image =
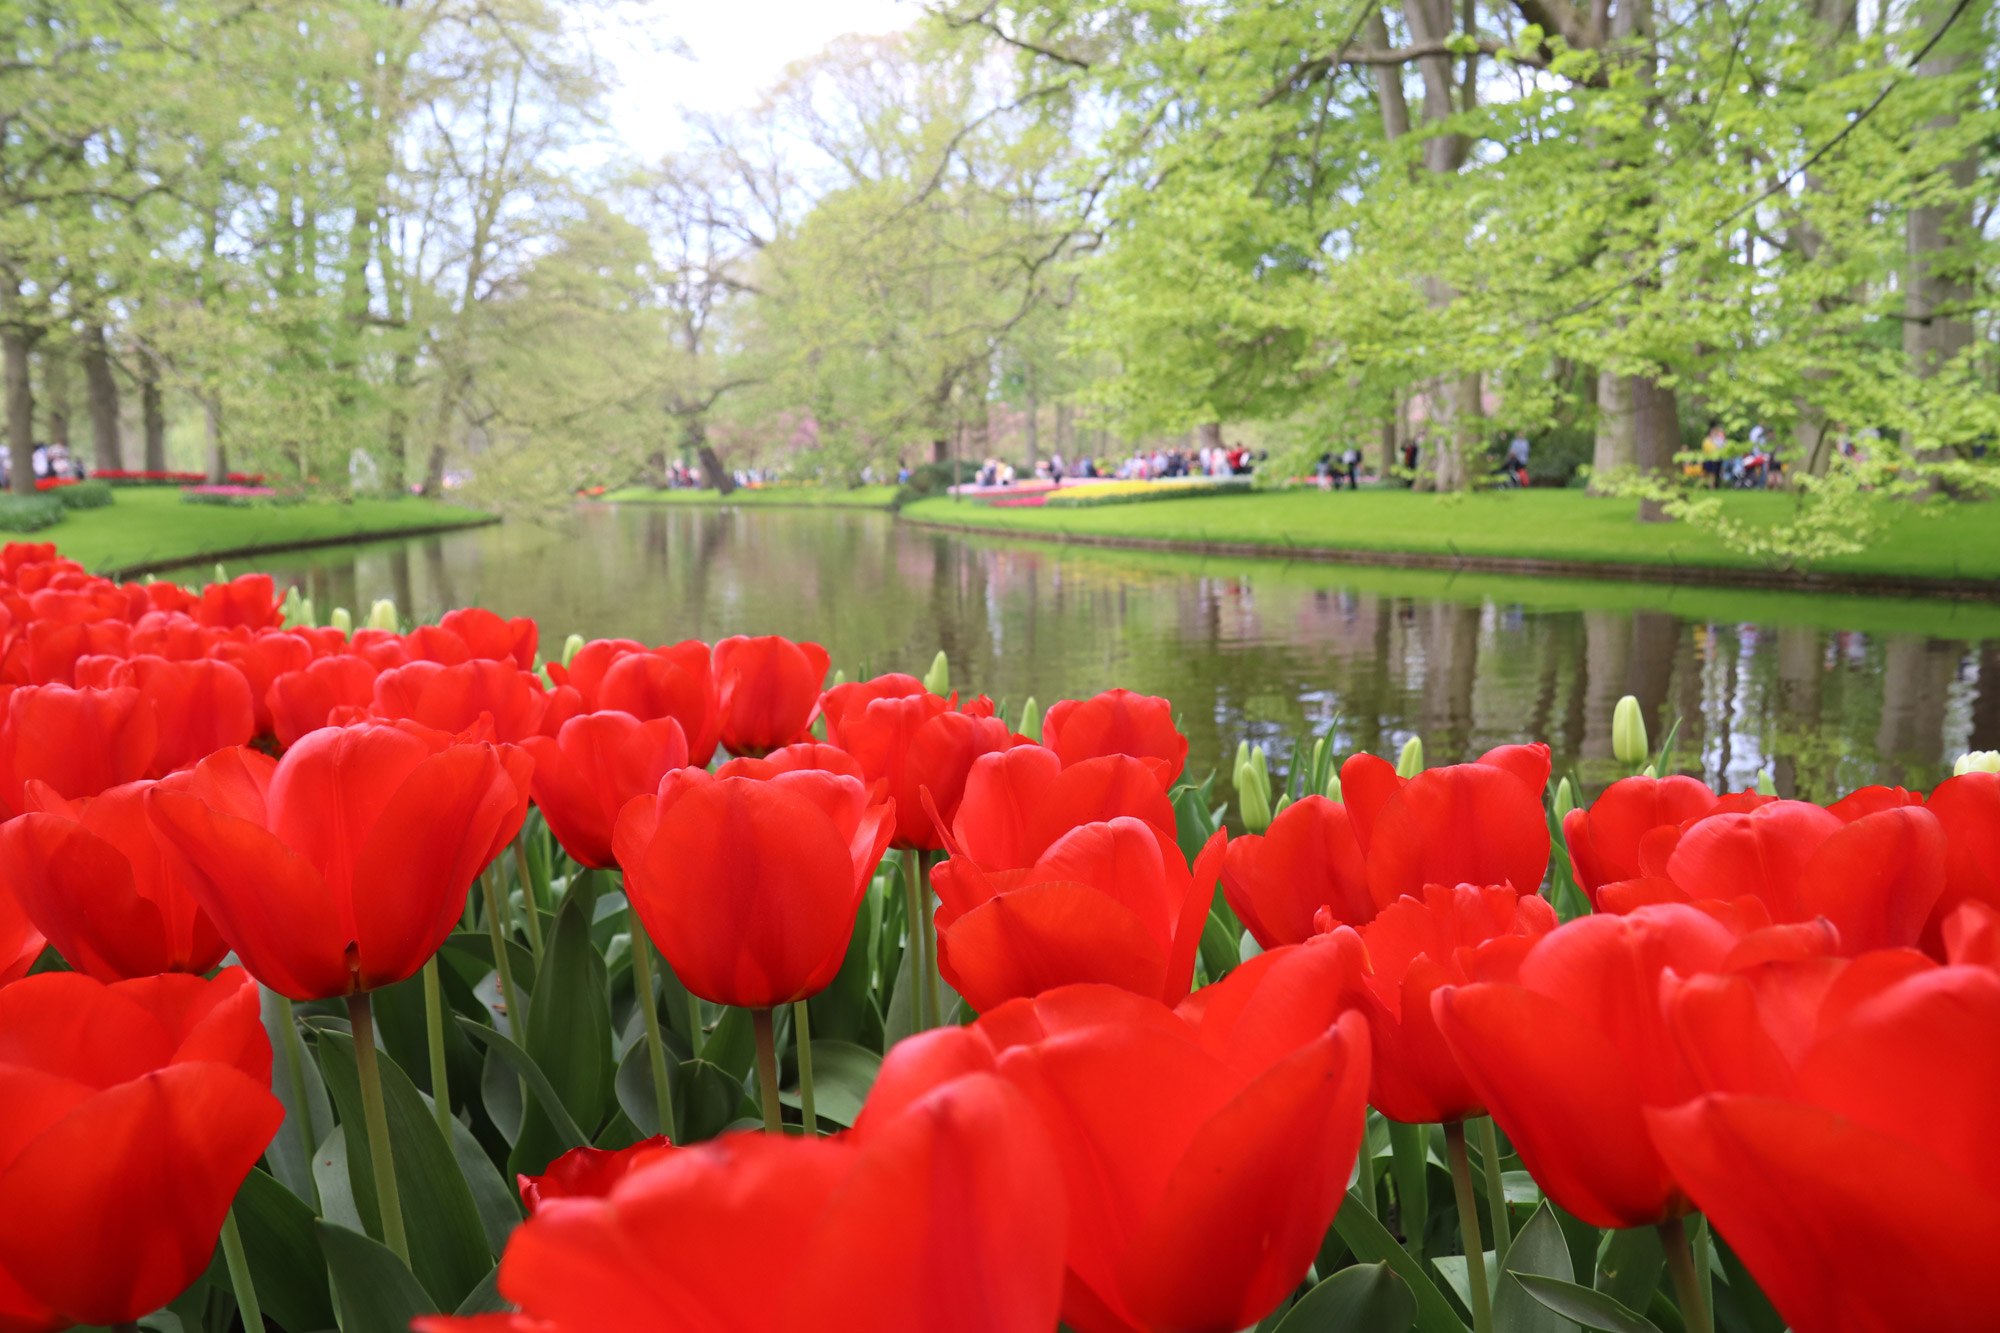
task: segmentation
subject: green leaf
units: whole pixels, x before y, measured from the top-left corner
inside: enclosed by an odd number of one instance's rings
[[[452,964],[460,978],[469,986],[475,985],[494,970],[492,943],[488,931],[458,931],[447,938],[440,959]],[[507,952],[517,985],[525,989],[536,975],[532,953],[526,945],[509,937],[507,944]]]
[[[535,1103],[549,1118],[559,1138],[566,1143],[565,1149],[586,1146],[589,1140],[558,1098],[547,1077],[528,1054],[496,1030],[468,1019],[461,1018],[457,1021],[468,1036],[486,1045],[490,1056],[496,1056],[525,1084]]]
[[[454,1307],[492,1264],[492,1255],[476,1203],[452,1149],[437,1126],[432,1109],[393,1060],[378,1052],[391,1152],[410,1249],[411,1268],[442,1307]],[[320,1061],[344,1126],[359,1127],[365,1123],[351,1037],[322,1029],[316,1034]],[[380,1216],[367,1134],[358,1132],[346,1141],[350,1186],[366,1232],[379,1234]]]
[[[340,1306],[342,1333],[406,1333],[413,1317],[444,1311],[390,1249],[367,1236],[320,1220],[314,1224]]]
[[[274,1055],[272,1067],[272,1091],[285,1108],[285,1120],[265,1152],[273,1175],[300,1199],[309,1203],[313,1197],[309,1179],[312,1170],[305,1139],[300,1130],[291,1068],[287,1060],[283,1024],[285,1020],[281,996],[260,986],[261,1015]],[[301,1067],[315,1144],[335,1125],[333,1111],[317,1064],[304,1052],[302,1036]]]
[[[1384,1118],[1392,1152],[1391,1172],[1395,1183],[1401,1226],[1413,1256],[1419,1260],[1423,1258],[1423,1241],[1428,1225],[1428,1211],[1427,1146],[1425,1126],[1390,1121]]]
[[[733,1080],[740,1083],[747,1078],[755,1063],[755,1038],[751,1011],[731,1006],[724,1008],[721,1019],[707,1036],[701,1051],[702,1060],[717,1066]],[[774,1017],[774,1023],[780,1027],[789,1023],[789,1015],[781,1009]],[[782,1051],[784,1042],[780,1034],[777,1044]]]
[[[613,1085],[620,1111],[647,1136],[662,1132],[651,1070],[648,1042],[642,1036],[631,1043],[619,1064]],[[679,1062],[669,1054],[666,1062],[670,1097],[677,1103],[681,1097],[676,1085],[679,1077]]]
[[[1276,1333],[1408,1333],[1417,1319],[1417,1302],[1408,1285],[1383,1262],[1346,1267],[1315,1286],[1276,1326]]]
[[[1630,1309],[1645,1309],[1653,1292],[1658,1289],[1665,1263],[1664,1253],[1655,1228],[1647,1226],[1610,1231],[1606,1234],[1597,1256],[1594,1288]]]
[[[605,964],[591,938],[588,893],[572,890],[560,910],[533,988],[534,1001],[527,1017],[525,1050],[542,1072],[576,1128],[588,1137],[602,1124],[612,1108],[615,1067],[611,1047],[611,1021]],[[539,1175],[553,1159],[573,1145],[538,1098],[526,1109],[520,1134],[509,1160],[512,1172]]]
[[[886,1027],[872,1000],[872,943],[881,912],[881,897],[872,891],[863,896],[842,968],[830,985],[808,1001],[815,1044],[821,1038],[882,1050]]]
[[[1220,980],[1241,963],[1237,949],[1236,935],[1216,912],[1211,910],[1204,926],[1199,949],[1205,972],[1211,981]]]
[[[474,1200],[491,1255],[498,1258],[514,1228],[522,1221],[522,1212],[516,1191],[509,1186],[470,1130],[455,1118],[451,1121],[453,1154]]]
[[[234,1205],[246,1258],[265,1314],[291,1333],[307,1333],[333,1327],[334,1317],[326,1278],[325,1263],[314,1229],[314,1216],[310,1207],[284,1185],[261,1169],[252,1169],[239,1190]]]
[[[521,1075],[517,1070],[513,1058],[503,1052],[497,1044],[486,1045],[481,1067],[480,1082],[481,1108],[510,1148],[518,1139],[525,1111]],[[476,1047],[486,1043],[473,1030],[495,1031],[483,1023],[460,1029]],[[458,1019],[459,1023],[471,1023],[466,1019]]]
[[[1572,1283],[1574,1274],[1570,1253],[1560,1225],[1547,1205],[1539,1206],[1510,1244],[1493,1305],[1494,1333],[1575,1333],[1574,1323],[1550,1310],[1507,1275],[1529,1274]]]
[[[1351,1193],[1344,1197],[1333,1224],[1359,1261],[1366,1263],[1386,1263],[1413,1293],[1417,1306],[1416,1327],[1420,1333],[1465,1333],[1465,1327],[1448,1300],[1405,1249]]]
[[[329,1221],[356,1231],[365,1231],[353,1194],[345,1144],[345,1126],[336,1125],[321,1145],[314,1159],[314,1173],[321,1201],[321,1216]]]
[[[1529,1273],[1515,1273],[1511,1279],[1547,1308],[1583,1327],[1607,1333],[1660,1333],[1658,1327],[1604,1292],[1554,1278]]]
[[[1726,1277],[1728,1295],[1740,1313],[1750,1333],[1784,1333],[1786,1326],[1783,1317],[1777,1313],[1758,1283],[1740,1259],[1719,1235],[1713,1235],[1713,1245]]]
[[[499,1268],[497,1264],[453,1312],[460,1316],[488,1313],[503,1313],[511,1311],[513,1307],[498,1291]]]
[[[816,1039],[811,1042],[813,1062],[816,1116],[844,1127],[851,1127],[857,1118],[882,1064],[882,1057],[874,1052],[848,1042]],[[799,1110],[802,1106],[800,1093],[796,1090],[780,1092],[780,1100],[785,1105]]]

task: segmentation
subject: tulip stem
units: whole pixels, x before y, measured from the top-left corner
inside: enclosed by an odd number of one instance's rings
[[[1492,1333],[1491,1294],[1487,1284],[1484,1243],[1481,1235],[1463,1122],[1456,1121],[1443,1124],[1452,1175],[1462,1237],[1466,1254],[1467,1275],[1474,1333]]]
[[[674,1123],[670,1087],[653,981],[650,941],[634,910],[628,907],[628,924],[634,985],[643,1018],[656,1107],[657,1129],[675,1141],[679,1140]]]
[[[1678,1217],[1659,1223],[1657,1227],[1681,1311],[1688,1333],[1712,1333],[1712,1324],[1683,1220]]]
[[[544,948],[538,901],[533,884],[522,839],[518,835],[513,844],[513,854],[523,894],[523,902],[527,920],[527,928],[532,956],[537,967],[541,964]]]
[[[783,1133],[772,1010],[759,1008],[752,1011],[761,1106],[766,1132],[773,1134]]]
[[[374,1032],[371,1000],[368,991],[349,994],[347,1000],[369,1148],[385,1245],[407,1266],[410,1258],[394,1165]]]
[[[702,1007],[702,1001],[690,990],[687,994],[690,1026],[690,1046],[692,1058],[699,1059],[705,1042],[705,1031]]]
[[[243,1246],[233,1206],[223,1220],[220,1238],[227,1268],[244,1329],[250,1331],[263,1329],[262,1313],[253,1278]]]
[[[1492,1226],[1496,1264],[1504,1266],[1511,1241],[1511,1230],[1501,1168],[1496,1127],[1493,1118],[1486,1116],[1478,1119],[1479,1144],[1487,1188],[1488,1208]]]
[[[924,990],[926,1003],[927,1027],[933,1029],[942,1026],[941,975],[939,968],[940,949],[935,926],[935,915],[931,907],[932,895],[924,851],[914,851],[919,877],[919,897],[922,910],[922,934],[925,946]]]
[[[281,1031],[293,1095],[296,1123],[303,1143],[305,1164],[315,1216],[321,1216],[322,1206],[314,1168],[318,1144],[305,1074],[302,1047],[292,1003],[289,997],[273,992],[277,1000]]]
[[[924,921],[924,906],[929,894],[922,884],[922,873],[916,849],[905,849],[902,854],[905,873],[907,929],[910,984],[915,988],[911,998],[912,1030],[917,1031],[925,1030],[927,1016],[931,1007],[928,998],[930,986],[926,939],[930,932]]]
[[[493,875],[485,874],[481,878],[496,969],[501,985],[503,1004],[507,1014],[508,1034],[516,1043],[524,1041],[522,1016],[518,1003],[503,921]]]
[[[817,1126],[811,1051],[810,1020],[807,1000],[800,1000],[793,1003],[795,1045],[799,1062],[801,1106],[806,1137],[817,1137]]]
[[[452,1145],[453,1125],[444,1029],[444,1016],[437,957],[433,955],[422,968],[433,1106],[435,1117],[448,1149]]]

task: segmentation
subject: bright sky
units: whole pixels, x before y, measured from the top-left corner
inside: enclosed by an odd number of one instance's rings
[[[748,107],[791,63],[817,53],[833,38],[850,33],[878,34],[909,26],[921,12],[915,0],[653,0],[624,8],[621,18],[598,27],[596,48],[613,66],[620,86],[609,99],[608,108],[615,135],[644,160],[656,158],[676,145],[679,106],[713,114]]]

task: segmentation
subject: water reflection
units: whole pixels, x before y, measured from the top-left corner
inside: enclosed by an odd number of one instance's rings
[[[1768,765],[1780,792],[1824,800],[1874,780],[1928,786],[1967,748],[2000,748],[2000,607],[1657,588],[1175,557],[961,538],[868,513],[593,508],[551,527],[527,524],[245,562],[300,584],[319,606],[363,607],[385,595],[423,619],[465,603],[538,618],[549,646],[571,631],[656,641],[774,631],[823,642],[849,675],[891,669],[921,672],[940,645],[951,655],[954,683],[1012,701],[1086,694],[1116,683],[1173,699],[1192,742],[1194,771],[1221,768],[1241,738],[1289,749],[1293,737],[1338,721],[1339,748],[1393,753],[1408,735],[1422,734],[1432,763],[1462,759],[1509,740],[1548,739],[1561,772],[1575,772],[1593,787],[1618,775],[1609,738],[1616,699],[1635,694],[1655,739],[1674,729],[1676,767],[1740,789]]]

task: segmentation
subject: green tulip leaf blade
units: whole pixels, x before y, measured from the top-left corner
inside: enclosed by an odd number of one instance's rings
[[[340,1305],[342,1333],[407,1333],[412,1318],[442,1312],[408,1268],[385,1246],[367,1236],[320,1220],[315,1226]]]
[[[477,1139],[464,1123],[455,1118],[451,1121],[453,1154],[475,1202],[491,1255],[497,1260],[513,1230],[522,1222],[522,1210],[516,1193],[503,1178]]]
[[[1565,1319],[1600,1333],[1661,1333],[1656,1325],[1607,1294],[1575,1283],[1531,1273],[1513,1272],[1510,1278],[1536,1300]]]
[[[1567,1241],[1559,1224],[1547,1204],[1539,1206],[1510,1245],[1492,1308],[1494,1333],[1575,1333],[1576,1323],[1530,1295],[1525,1287],[1507,1280],[1507,1275],[1528,1275],[1572,1283],[1574,1273]]]
[[[261,1169],[253,1168],[238,1191],[234,1205],[245,1254],[265,1314],[291,1333],[305,1333],[333,1327],[334,1317],[326,1276],[325,1262],[314,1228],[315,1219],[311,1208],[282,1183]]]
[[[1409,1288],[1417,1303],[1416,1330],[1420,1333],[1467,1333],[1448,1299],[1390,1232],[1371,1214],[1351,1192],[1344,1197],[1333,1223],[1360,1263],[1386,1263]]]
[[[544,1111],[568,1148],[588,1146],[589,1140],[557,1096],[547,1077],[531,1057],[516,1044],[493,1028],[461,1017],[458,1022],[467,1035],[484,1044],[525,1083],[534,1100]]]
[[[1275,1333],[1408,1333],[1417,1322],[1417,1300],[1408,1285],[1384,1262],[1357,1264],[1340,1270],[1313,1287],[1276,1326]]]
[[[497,1264],[453,1312],[460,1317],[488,1313],[506,1313],[514,1308],[498,1291],[499,1268]]]
[[[860,1046],[844,1041],[814,1039],[811,1044],[814,1071],[815,1115],[846,1128],[852,1128],[881,1067],[882,1057]],[[794,1089],[781,1092],[779,1101],[786,1106],[801,1110],[802,1104],[800,1091]]]
[[[564,900],[533,988],[534,999],[526,1019],[524,1047],[567,1112],[568,1126],[559,1125],[547,1102],[539,1097],[526,1108],[521,1131],[508,1162],[513,1173],[539,1175],[553,1159],[576,1145],[567,1131],[573,1125],[587,1140],[610,1114],[615,1074],[606,965],[591,935],[590,904],[576,892]]]

